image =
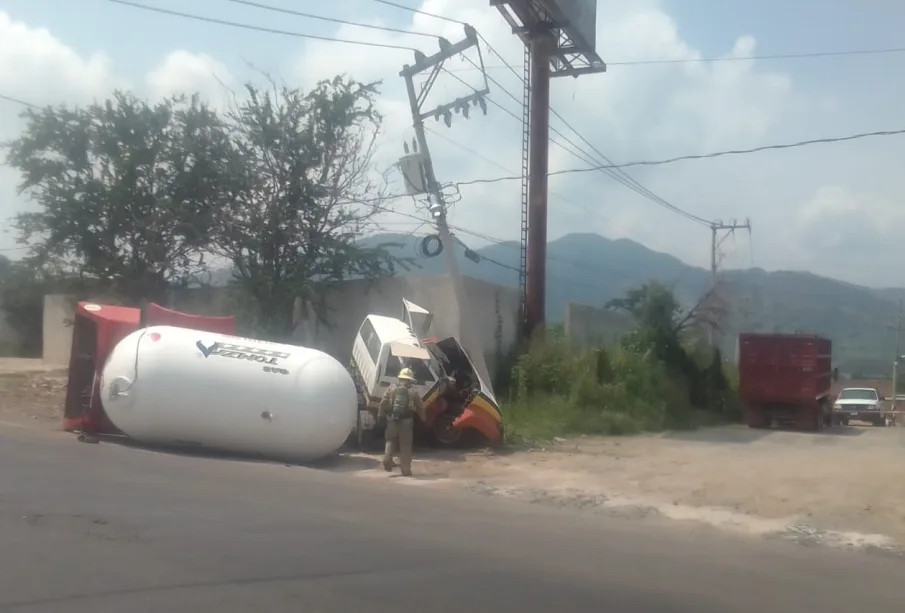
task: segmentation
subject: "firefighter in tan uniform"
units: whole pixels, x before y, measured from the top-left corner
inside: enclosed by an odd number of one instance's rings
[[[398,440],[401,472],[403,476],[411,476],[414,419],[415,413],[424,422],[425,414],[420,395],[413,387],[414,379],[413,371],[408,368],[403,368],[398,375],[398,383],[392,385],[388,388],[381,401],[378,410],[378,419],[385,417],[387,421],[385,433],[385,452],[383,460],[384,469],[388,472],[392,471],[394,466],[393,457],[394,445]]]

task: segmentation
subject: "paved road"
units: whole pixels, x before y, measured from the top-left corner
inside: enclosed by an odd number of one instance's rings
[[[692,527],[648,521],[594,517],[426,487],[297,467],[178,456],[105,444],[83,445],[66,435],[7,428],[0,431],[0,611],[91,613],[193,612],[420,613],[515,611],[522,613],[578,612],[685,613],[837,613],[901,611],[905,603],[905,561],[863,554],[836,552],[786,543],[737,540]]]

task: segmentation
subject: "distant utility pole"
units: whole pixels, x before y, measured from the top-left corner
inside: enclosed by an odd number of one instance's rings
[[[898,365],[900,358],[900,346],[902,326],[903,304],[902,300],[900,299],[898,308],[896,324],[894,328],[896,334],[895,339],[895,356],[892,369],[892,407],[893,411],[897,411],[897,387]],[[887,328],[893,329],[891,326]]]
[[[451,125],[453,113],[460,114],[467,120],[471,106],[479,106],[485,115],[487,110],[485,97],[489,92],[485,75],[484,87],[471,94],[425,112],[422,107],[446,60],[473,48],[477,49],[480,58],[477,33],[471,26],[465,25],[465,39],[453,44],[442,37],[439,42],[440,51],[429,57],[415,50],[415,65],[405,65],[399,74],[405,80],[417,146],[416,152],[400,161],[408,193],[413,195],[427,193],[429,202],[429,210],[435,222],[450,276],[457,307],[456,312],[457,321],[452,322],[462,343],[469,351],[473,361],[481,376],[489,386],[489,374],[481,347],[473,338],[470,322],[462,322],[462,310],[466,302],[457,260],[455,244],[447,223],[447,208],[441,186],[436,177],[424,129],[424,119],[428,117],[442,118],[447,127]],[[417,92],[413,77],[429,70],[428,77]],[[414,173],[409,170],[413,165],[418,170]],[[483,75],[483,59],[479,65]]]
[[[721,221],[715,221],[710,223],[711,233],[711,268],[710,291],[713,292],[717,285],[718,259],[718,250],[723,241],[727,237],[731,235],[737,230],[746,229],[750,234],[751,230],[750,220],[746,219],[744,223],[738,223],[735,219],[728,223],[724,223]],[[709,337],[709,345],[715,346],[714,331],[711,326],[708,333]],[[723,233],[722,239],[719,239],[719,233]]]
[[[710,226],[712,235],[711,248],[711,289],[715,288],[718,269],[718,249],[724,239],[738,230],[746,229],[750,234],[751,230],[750,220],[746,219],[744,223],[739,223],[733,220],[729,223],[724,223],[720,221],[711,222]],[[718,240],[718,234],[724,232],[723,239]]]

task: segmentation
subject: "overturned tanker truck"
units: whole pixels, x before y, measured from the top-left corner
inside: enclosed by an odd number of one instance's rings
[[[151,304],[142,309],[82,302],[76,307],[64,423],[64,430],[79,432],[85,442],[97,442],[99,436],[124,436],[143,443],[250,454],[284,460],[307,461],[330,455],[339,448],[355,425],[357,401],[355,386],[345,367],[330,355],[308,348],[237,337],[235,318],[189,315]]]
[[[351,439],[362,449],[370,448],[381,441],[385,424],[378,423],[377,416],[379,403],[387,388],[396,381],[401,368],[410,368],[416,377],[415,388],[422,397],[426,415],[425,422],[416,419],[416,437],[442,447],[454,447],[466,444],[485,443],[495,446],[504,443],[503,415],[490,386],[456,337],[439,338],[426,336],[432,321],[432,313],[404,298],[402,319],[372,314],[367,315],[354,339],[350,368],[358,394],[358,413]]]
[[[311,461],[334,453],[344,442],[355,423],[357,402],[355,386],[344,365],[328,354],[308,348],[170,326],[153,326],[132,332],[116,345],[102,371],[100,397],[109,420],[127,435],[139,441],[170,446],[184,446],[257,455],[295,461]]]

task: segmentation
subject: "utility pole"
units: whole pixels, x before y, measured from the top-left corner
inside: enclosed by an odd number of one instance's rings
[[[529,118],[528,223],[526,254],[525,313],[526,336],[530,336],[545,323],[548,188],[550,99],[550,57],[555,47],[555,41],[549,32],[540,31],[532,35],[529,43],[531,66]]]
[[[439,42],[440,51],[429,57],[415,50],[415,65],[405,65],[399,74],[405,80],[418,150],[422,184],[415,192],[427,193],[430,212],[436,224],[452,285],[456,303],[454,328],[485,383],[490,386],[490,378],[482,346],[472,332],[471,322],[463,322],[462,312],[466,299],[456,256],[455,243],[447,223],[447,208],[441,186],[436,177],[424,129],[424,119],[431,116],[438,120],[442,118],[448,128],[451,124],[453,113],[460,114],[467,120],[471,106],[479,106],[485,115],[487,111],[485,97],[489,92],[485,75],[484,87],[471,94],[425,112],[422,107],[445,61],[472,48],[477,48],[480,57],[477,33],[471,26],[465,25],[465,38],[454,45],[442,37]],[[429,70],[430,74],[417,92],[414,80],[414,76]],[[481,60],[481,69],[483,75],[483,60]]]
[[[750,220],[746,219],[744,223],[739,223],[733,220],[729,223],[724,223],[720,221],[711,222],[710,226],[712,235],[711,246],[711,289],[716,286],[716,280],[718,269],[718,249],[724,239],[738,230],[746,229],[750,234],[751,230]],[[718,240],[718,236],[721,231],[725,233],[722,239]]]
[[[570,1],[560,0],[489,0],[489,4],[497,9],[526,47],[524,96],[527,106],[523,128],[523,143],[522,256],[520,260],[520,284],[523,295],[524,336],[529,337],[544,327],[545,317],[548,187],[548,170],[550,87],[552,77],[585,75],[606,72],[606,66],[595,50],[597,0]]]
[[[727,237],[731,235],[737,230],[746,229],[750,234],[751,230],[750,220],[746,219],[744,223],[738,223],[735,219],[728,223],[724,223],[718,220],[710,223],[711,233],[711,267],[710,292],[714,292],[717,285],[718,261],[718,250],[723,241]],[[709,327],[709,344],[713,347],[715,343],[713,326]],[[723,237],[719,240],[719,235],[722,231]]]
[[[902,301],[900,298],[895,329],[895,354],[892,371],[892,395],[891,402],[893,411],[897,411],[897,386],[898,366],[901,348],[900,347],[902,325],[903,305]]]

